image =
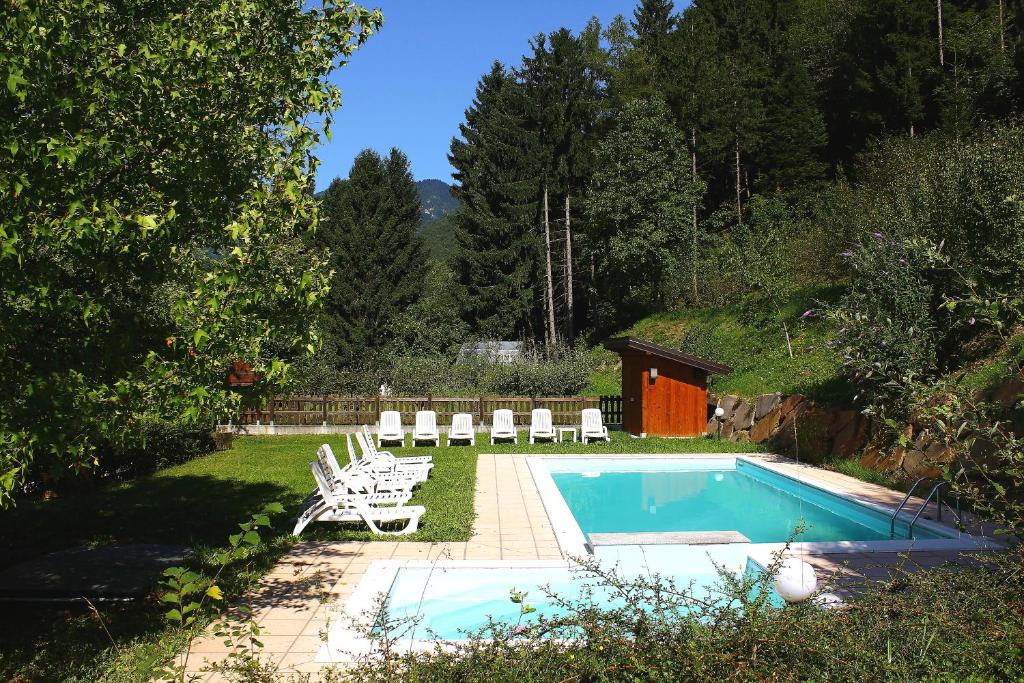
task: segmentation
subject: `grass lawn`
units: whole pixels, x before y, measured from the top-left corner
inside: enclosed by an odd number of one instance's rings
[[[340,459],[347,453],[342,435],[239,437],[231,450],[208,455],[137,480],[46,501],[23,501],[14,509],[0,512],[0,568],[52,551],[87,544],[143,542],[182,544],[198,548],[200,558],[211,548],[223,546],[235,527],[268,502],[278,501],[293,515],[314,485],[308,467],[318,445],[328,441]],[[158,604],[152,600],[126,606],[99,606],[102,617],[117,644],[112,646],[96,617],[84,610],[44,607],[0,606],[0,679],[24,681],[144,681],[148,663],[174,653],[186,636],[168,630]],[[615,431],[610,444],[528,444],[525,432],[520,432],[520,445],[488,446],[486,434],[478,436],[478,447],[391,448],[397,454],[430,453],[435,463],[431,477],[417,491],[410,503],[427,507],[417,534],[385,540],[457,541],[471,538],[477,453],[635,453],[744,452],[760,450],[756,445],[697,439],[636,439]],[[234,596],[260,577],[292,545],[288,515],[280,515],[259,551],[234,572],[225,584]],[[355,525],[312,524],[302,538],[345,539],[379,539]]]

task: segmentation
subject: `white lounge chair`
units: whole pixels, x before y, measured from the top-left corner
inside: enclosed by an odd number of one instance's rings
[[[552,415],[550,409],[540,408],[532,410],[529,434],[529,443],[534,444],[537,439],[541,439],[553,441],[556,439],[556,435],[552,420]]]
[[[346,466],[339,468],[337,460],[328,444],[323,444],[316,454],[324,472],[333,475],[335,481],[343,483],[355,493],[402,493],[411,497],[413,490],[421,481],[411,474],[399,472],[375,472],[371,469],[359,467],[359,460],[355,453],[350,433],[346,435],[346,443],[350,461]]]
[[[447,443],[450,447],[453,440],[468,440],[470,446],[475,446],[475,430],[473,422],[473,415],[466,413],[458,413],[453,416],[452,423],[447,435]]]
[[[512,411],[508,409],[498,409],[493,412],[492,419],[492,425],[490,435],[490,444],[494,445],[496,439],[510,439],[517,444],[517,433],[514,424],[514,415]]]
[[[419,458],[397,458],[392,454],[386,451],[377,451],[372,445],[372,440],[367,440],[364,435],[356,432],[356,440],[362,452],[362,457],[356,455],[357,467],[362,470],[380,474],[390,474],[412,478],[419,482],[425,481],[429,477],[429,473],[433,466],[432,463],[415,462]]]
[[[322,522],[342,522],[363,521],[373,533],[380,535],[401,535],[413,533],[417,530],[420,518],[425,512],[424,506],[408,506],[380,507],[365,496],[343,492],[323,470],[319,462],[314,461],[309,464],[317,485],[319,497],[300,514],[293,530],[293,535],[298,536],[307,525],[315,521]],[[409,521],[401,531],[385,531],[380,528],[381,523],[397,522],[404,520]]]
[[[377,437],[377,445],[382,446],[384,442],[401,442],[404,446],[404,431],[401,421],[401,417],[399,411],[381,411]]]
[[[586,444],[596,440],[610,441],[607,427],[603,425],[600,409],[590,408],[582,410],[581,441]]]
[[[404,456],[398,457],[389,451],[380,450],[374,445],[371,431],[368,425],[363,425],[362,431],[365,441],[364,453],[367,453],[366,457],[373,459],[379,454],[394,458],[403,463],[412,464],[427,464],[432,463],[432,456],[427,455],[423,456]],[[361,447],[363,447],[363,441],[359,441]],[[358,441],[358,432],[356,437]]]
[[[420,441],[433,442],[435,446],[439,446],[440,438],[437,426],[437,419],[436,412],[432,410],[416,411],[416,419],[412,437],[413,447]]]

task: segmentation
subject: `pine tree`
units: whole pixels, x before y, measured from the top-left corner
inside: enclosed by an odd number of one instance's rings
[[[321,224],[315,236],[316,243],[327,251],[333,273],[330,293],[324,312],[325,344],[332,351],[342,368],[374,367],[395,336],[395,327],[403,311],[418,300],[422,292],[427,266],[426,252],[416,232],[420,219],[420,206],[407,157],[393,148],[386,160],[373,151],[365,150],[356,157],[347,180],[335,179],[323,197]]]
[[[540,35],[532,42],[533,54],[525,58],[520,73],[532,113],[528,126],[535,132],[539,149],[541,222],[544,236],[546,289],[545,302],[547,340],[553,341],[560,336],[571,342],[574,336],[575,309],[573,231],[573,202],[581,194],[589,175],[594,129],[600,105],[600,94],[596,72],[591,68],[589,50],[582,38],[563,28],[549,36]],[[556,282],[551,263],[561,260],[562,267]],[[552,224],[560,224],[561,237],[551,237]],[[556,328],[555,318],[561,321],[560,330]]]
[[[514,339],[523,336],[534,336],[535,319],[535,284],[538,248],[534,228],[538,210],[538,173],[535,137],[527,130],[526,123],[529,114],[523,88],[497,61],[478,84],[475,98],[460,129],[461,137],[453,139],[449,158],[457,184],[454,193],[462,205],[454,217],[458,244],[453,265],[464,291],[462,306],[463,317],[475,335],[492,339]]]

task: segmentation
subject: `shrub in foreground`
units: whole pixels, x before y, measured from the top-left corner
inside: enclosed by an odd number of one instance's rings
[[[710,681],[714,680],[831,681],[1020,680],[1024,674],[1021,644],[1024,640],[1024,582],[1016,560],[991,557],[985,566],[908,571],[909,567],[899,569],[891,580],[858,586],[859,597],[845,606],[823,609],[810,603],[777,608],[765,594],[768,578],[722,579],[722,589],[729,599],[706,602],[685,587],[657,577],[626,581],[607,574],[600,578],[617,597],[616,608],[599,607],[590,596],[577,603],[563,603],[567,616],[547,621],[522,620],[519,624],[492,624],[461,645],[418,654],[402,654],[386,636],[381,640],[382,652],[363,661],[347,674],[354,681],[648,681]],[[528,595],[524,600],[524,615],[529,612]]]

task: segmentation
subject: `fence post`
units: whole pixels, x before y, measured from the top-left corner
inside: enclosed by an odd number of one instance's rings
[[[380,408],[381,398],[379,394],[375,397],[375,424],[379,425],[380,419],[380,412],[381,412]]]
[[[275,423],[274,418],[274,396],[269,397],[269,408],[270,426],[273,427]]]
[[[322,397],[322,424],[325,428],[327,425],[327,397],[325,393]]]
[[[427,397],[428,403],[427,409],[429,410],[433,410],[433,403],[432,394],[428,393]]]
[[[484,423],[484,399],[482,395],[478,399],[479,420],[481,427]]]

